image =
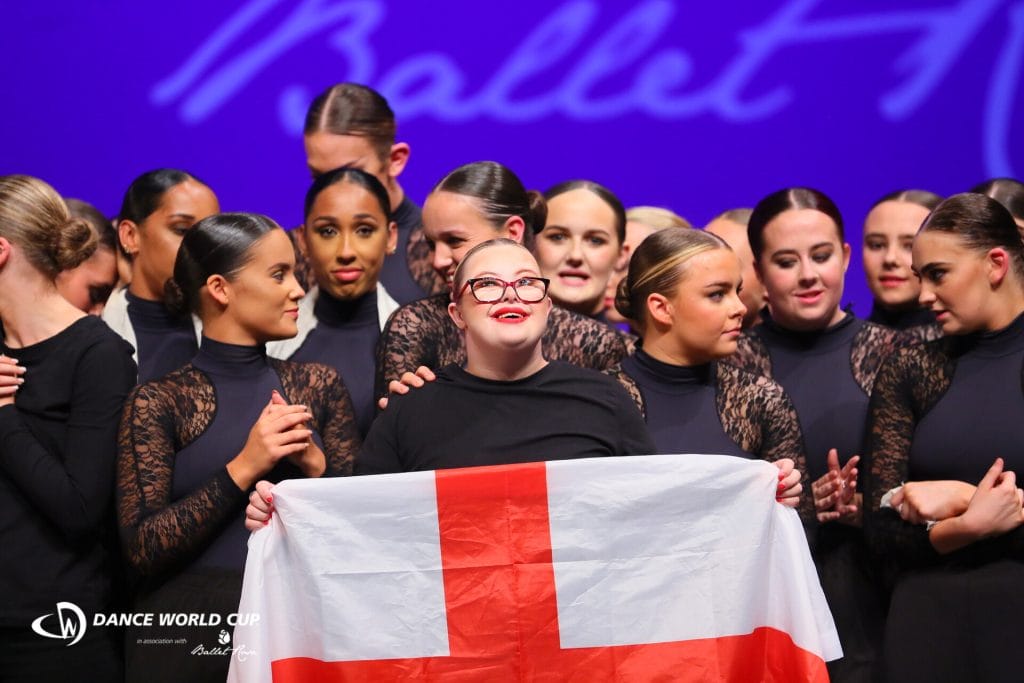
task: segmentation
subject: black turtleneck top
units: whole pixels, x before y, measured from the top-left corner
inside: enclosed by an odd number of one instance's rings
[[[195,329],[190,317],[183,318],[173,315],[161,302],[149,301],[133,295],[130,291],[126,291],[128,317],[136,335],[138,366],[140,383],[161,377],[171,371],[180,368],[189,362],[196,353],[197,345]]]
[[[942,335],[941,326],[936,322],[934,314],[929,309],[919,308],[899,311],[888,308],[876,300],[867,321],[902,331],[910,337],[919,341],[931,341],[938,338]]]
[[[491,380],[475,376],[454,364],[438,370],[436,380],[404,395],[393,396],[388,407],[374,423],[355,466],[359,474],[375,474],[593,457],[651,454],[655,449],[639,412],[624,390],[606,375],[553,360],[531,376],[512,381]]]
[[[0,406],[0,543],[4,558],[0,574],[0,626],[26,628],[33,619],[52,611],[57,601],[71,601],[88,613],[105,610],[111,593],[112,565],[117,559],[113,519],[113,479],[116,450],[117,424],[125,399],[133,385],[136,371],[131,347],[95,316],[85,316],[50,338],[22,348],[10,349],[0,341],[0,353],[17,359],[26,369],[25,381],[16,394],[14,405]]]
[[[716,406],[717,380],[716,364],[712,363],[698,366],[680,366],[668,364],[657,360],[639,348],[633,355],[622,360],[622,370],[635,381],[641,393],[648,427],[659,453],[711,453],[753,458],[754,454],[741,448],[725,432]]]
[[[350,473],[359,442],[349,397],[336,371],[324,365],[268,359],[263,347],[231,345],[205,338],[193,362],[157,380],[140,385],[129,397],[120,428],[118,471],[118,502],[122,541],[131,564],[140,573],[151,577],[193,565],[243,570],[248,534],[244,528],[245,492],[237,488],[225,466],[242,450],[251,430],[276,389],[288,403],[308,405],[313,417],[310,427],[327,460],[326,477]],[[285,458],[264,478],[273,481],[301,476],[300,470]]]
[[[953,562],[1011,541],[1005,538],[976,543],[943,559],[933,550],[924,527],[903,522],[893,510],[879,508],[883,494],[906,481],[955,479],[977,485],[997,456],[1005,459],[1005,469],[1024,475],[1024,368],[1024,313],[1001,331],[949,337],[900,350],[886,363],[879,374],[870,412],[870,477],[866,496],[870,497],[868,536],[882,549],[909,564],[920,562]],[[1018,549],[1024,549],[1024,532],[1019,529],[1006,536],[1016,539]],[[1017,550],[1016,557],[1024,557],[1024,552]]]
[[[780,385],[769,379],[720,362],[694,366],[681,366],[661,362],[639,348],[609,372],[626,388],[642,411],[658,453],[710,453],[775,461],[782,458],[792,458],[797,469],[805,474],[803,484],[807,487],[806,462],[797,414],[790,400]],[[803,519],[808,522],[814,518],[813,500],[805,494],[799,511]]]
[[[783,387],[795,406],[804,440],[810,479],[815,481],[827,472],[826,460],[829,449],[837,448],[841,465],[854,454],[863,454],[865,425],[869,398],[877,371],[884,359],[904,342],[899,332],[859,319],[848,313],[841,321],[823,330],[810,332],[797,332],[781,327],[768,315],[763,323],[741,335],[737,352],[725,361],[772,378]]]
[[[320,290],[314,309],[317,325],[309,334],[299,349],[289,359],[300,362],[320,362],[334,368],[339,372],[350,395],[355,409],[357,424],[361,435],[366,436],[376,414],[374,395],[374,365],[376,344],[380,336],[380,328],[376,289],[354,301],[341,301]]]

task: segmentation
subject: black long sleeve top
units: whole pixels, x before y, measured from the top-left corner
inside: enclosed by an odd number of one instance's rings
[[[71,601],[88,613],[104,609],[110,596],[114,538],[113,491],[118,416],[137,375],[131,347],[96,317],[83,317],[58,334],[39,343],[14,350],[0,344],[0,352],[19,361],[26,369],[25,382],[16,394],[14,405],[0,407],[0,542],[5,560],[0,571],[0,625],[27,627],[31,620],[53,610],[57,601]]]
[[[1024,314],[998,332],[949,337],[898,350],[879,372],[871,402],[865,489],[865,529],[869,541],[878,551],[894,559],[903,567],[943,564],[974,563],[1007,556],[1024,560],[1024,532],[1020,528],[1003,536],[979,542],[943,557],[930,544],[925,526],[905,523],[894,510],[880,507],[883,494],[907,481],[954,479],[977,485],[997,456],[1005,459],[1005,468],[1021,476],[1024,470],[1024,325]]]
[[[768,316],[764,323],[741,335],[737,351],[724,362],[773,379],[781,385],[795,406],[804,440],[810,481],[815,481],[827,472],[826,460],[829,449],[837,448],[841,465],[854,454],[863,454],[868,403],[877,373],[883,361],[905,342],[905,338],[897,331],[864,321],[847,314],[844,319],[824,330],[811,332],[795,332],[779,326]]]
[[[626,392],[612,379],[597,372],[554,361],[532,375],[516,381],[498,381],[479,378],[452,364],[437,372],[437,380],[404,395],[393,396],[387,409],[376,419],[355,466],[358,474],[373,474],[578,458],[650,454],[655,450],[641,415]]]
[[[807,522],[814,519],[813,499],[810,494],[802,436],[795,408],[782,387],[772,380],[723,363],[715,362],[694,366],[679,366],[658,361],[641,348],[609,372],[625,387],[643,413],[658,453],[712,453],[770,461],[789,457],[802,473],[805,492],[801,499],[800,514]]]
[[[130,565],[142,576],[153,578],[193,565],[242,570],[248,536],[243,523],[247,492],[236,487],[225,466],[243,449],[250,431],[276,388],[287,402],[307,405],[313,416],[310,426],[327,459],[326,477],[350,474],[359,439],[349,396],[336,371],[324,365],[268,359],[262,347],[236,346],[204,338],[199,354],[183,368],[136,388],[126,403],[120,427],[117,486],[119,523],[123,547]],[[266,478],[272,481],[301,476],[300,469],[283,459]]]

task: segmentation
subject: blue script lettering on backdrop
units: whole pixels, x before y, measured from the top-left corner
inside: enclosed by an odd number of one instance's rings
[[[492,157],[514,168],[529,186],[542,188],[571,177],[590,177],[614,188],[628,204],[665,204],[701,225],[723,209],[751,205],[767,192],[792,184],[814,185],[832,195],[846,214],[851,243],[859,241],[858,227],[876,197],[898,188],[919,187],[949,195],[991,176],[1022,174],[1024,143],[1020,121],[1024,56],[1024,0],[781,0],[716,4],[666,0],[487,3],[402,3],[379,0],[245,0],[223,3],[177,0],[173,13],[147,3],[75,3],[11,3],[0,11],[0,40],[19,59],[5,64],[6,105],[0,114],[1,171],[33,173],[113,214],[130,179],[156,166],[183,166],[208,181],[227,210],[256,210],[294,226],[308,181],[299,137],[310,98],[331,84],[347,80],[369,83],[387,96],[398,116],[399,134],[414,150],[401,182],[417,202],[446,171],[468,161]],[[848,290],[862,312],[868,307],[857,260],[848,277]]]
[[[664,49],[646,56],[629,91],[601,99],[588,97],[590,86],[606,74],[640,60],[664,34],[675,10],[673,2],[654,0],[638,4],[604,35],[599,36],[562,83],[544,96],[519,103],[509,96],[514,86],[560,60],[590,34],[599,3],[583,1],[569,2],[557,8],[527,36],[478,94],[460,99],[466,79],[457,63],[447,55],[435,53],[412,55],[377,78],[371,36],[385,15],[384,2],[304,0],[276,30],[196,84],[200,74],[238,38],[276,0],[253,0],[221,26],[174,74],[153,87],[152,100],[165,105],[195,86],[178,109],[184,121],[198,123],[224,104],[280,53],[313,35],[330,31],[331,45],[348,60],[348,70],[337,79],[369,83],[385,95],[401,120],[429,115],[443,121],[464,121],[486,116],[509,122],[536,120],[559,112],[579,120],[615,118],[635,109],[660,119],[686,119],[710,111],[736,124],[766,118],[781,112],[793,98],[786,87],[746,99],[741,94],[771,55],[782,47],[911,31],[921,35],[893,63],[907,75],[903,83],[879,97],[879,113],[892,120],[906,119],[922,106],[984,25],[1006,0],[965,0],[949,6],[915,11],[899,10],[816,20],[808,16],[823,0],[794,0],[781,6],[763,25],[742,32],[742,50],[710,86],[693,93],[672,93],[692,76],[692,59],[682,50]],[[1006,153],[1011,115],[1024,47],[1024,3],[1010,10],[1011,30],[997,68],[993,70],[983,134],[987,165],[990,175],[1014,175]],[[298,85],[287,86],[281,94],[281,123],[287,132],[300,135],[306,108],[314,93]],[[425,80],[429,86],[417,91],[413,87]]]

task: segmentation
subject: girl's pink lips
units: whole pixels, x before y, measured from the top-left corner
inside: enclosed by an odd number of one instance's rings
[[[809,304],[817,303],[822,297],[824,293],[824,290],[816,290],[808,292],[799,292],[793,295],[800,303]]]
[[[493,309],[490,313],[490,317],[498,322],[505,324],[516,324],[524,322],[530,317],[531,311],[525,307],[509,305],[503,305]]]
[[[353,282],[357,280],[362,276],[364,272],[362,268],[340,268],[332,271],[332,275],[339,281],[345,283]]]
[[[299,313],[298,308],[293,309],[285,310],[285,315],[297,320]]]
[[[893,288],[901,286],[907,282],[909,278],[905,278],[893,276],[883,276],[878,279],[879,283],[884,287]]]

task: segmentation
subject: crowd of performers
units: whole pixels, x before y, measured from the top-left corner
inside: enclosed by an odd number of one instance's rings
[[[230,614],[237,610],[248,535],[273,515],[273,483],[289,478],[366,475],[550,459],[698,452],[770,461],[779,467],[777,499],[800,514],[845,655],[828,666],[834,681],[1008,681],[1020,678],[1015,649],[1024,602],[1024,511],[1015,473],[1024,467],[1024,242],[1024,185],[1012,179],[994,179],[945,198],[920,189],[882,195],[864,220],[862,260],[875,305],[866,319],[840,306],[851,253],[838,206],[818,189],[791,186],[727,211],[700,230],[666,208],[625,208],[610,189],[589,180],[567,180],[542,193],[528,190],[512,170],[491,160],[462,165],[438,180],[420,208],[398,183],[410,156],[385,99],[364,85],[340,84],[320,94],[308,109],[303,140],[313,181],[303,201],[303,224],[288,231],[261,214],[220,212],[216,190],[185,170],[157,169],[133,180],[114,219],[30,176],[0,175],[0,546],[0,681],[223,681],[229,657],[192,655],[195,643],[216,643],[222,625],[161,627],[158,635],[189,647],[147,642],[158,630],[144,625],[93,625],[92,615],[120,612]],[[59,602],[75,603],[91,623],[73,647],[29,628]]]

